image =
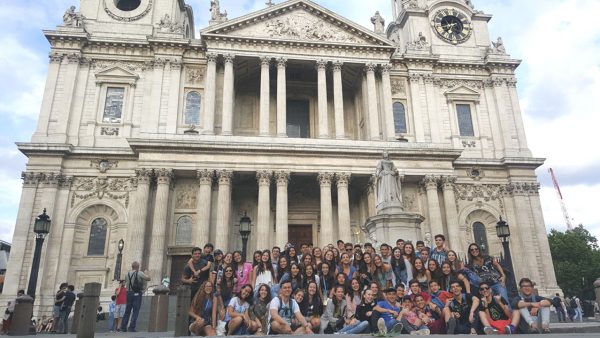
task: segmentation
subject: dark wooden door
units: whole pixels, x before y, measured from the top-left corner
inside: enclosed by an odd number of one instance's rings
[[[171,265],[170,284],[169,288],[170,290],[170,294],[175,294],[176,290],[181,284],[181,278],[183,273],[183,269],[190,258],[190,255],[183,255],[179,256],[171,256]]]
[[[288,237],[289,235],[288,241],[293,244],[298,249],[302,244],[311,243],[313,242],[312,233],[312,225],[290,225],[288,229]]]

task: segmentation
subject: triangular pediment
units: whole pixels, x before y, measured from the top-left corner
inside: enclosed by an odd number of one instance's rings
[[[105,77],[126,78],[136,78],[136,80],[139,76],[137,74],[123,68],[119,66],[114,66],[107,68],[96,73],[96,77]]]
[[[464,86],[461,85],[461,86],[456,87],[445,92],[447,93],[445,94],[467,95],[480,95],[480,93],[468,87]]]
[[[460,85],[456,87],[449,90],[444,93],[448,101],[468,101],[479,102],[481,94],[475,90],[463,85]]]
[[[394,45],[382,35],[376,34],[372,31],[308,0],[292,0],[277,5],[271,6],[259,11],[206,28],[200,34],[206,37],[217,36],[289,41],[294,42],[302,42],[361,45],[390,47]]]

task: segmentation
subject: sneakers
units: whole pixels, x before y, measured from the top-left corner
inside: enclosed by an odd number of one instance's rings
[[[516,329],[512,324],[510,325],[505,326],[504,331],[505,334],[516,334]]]
[[[377,322],[377,327],[379,331],[379,335],[383,336],[387,335],[387,330],[384,319],[383,318],[379,318]]]
[[[403,324],[399,322],[397,322],[392,328],[390,332],[392,334],[399,334],[401,333],[403,328]]]
[[[499,331],[496,329],[492,327],[487,326],[483,329],[486,335],[494,335],[499,334]]]
[[[426,328],[425,329],[415,330],[410,332],[410,335],[428,335],[430,334],[430,330]]]

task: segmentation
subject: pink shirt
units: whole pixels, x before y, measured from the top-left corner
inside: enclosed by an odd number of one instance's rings
[[[237,279],[237,283],[234,290],[236,294],[240,291],[241,287],[245,285],[245,284],[249,284],[251,279],[251,273],[253,269],[251,264],[247,262],[242,264],[242,268],[238,267],[235,272],[235,275]]]

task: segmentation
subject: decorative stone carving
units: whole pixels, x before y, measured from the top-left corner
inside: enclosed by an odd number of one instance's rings
[[[279,57],[278,59],[277,57],[277,67],[280,68],[286,68],[287,64],[287,58],[283,57]]]
[[[436,78],[434,81],[435,84],[441,87],[450,88],[455,88],[460,86],[464,86],[468,87],[472,89],[480,89],[482,88],[484,84],[482,81],[474,80],[451,79],[444,79]]]
[[[181,23],[176,22],[172,20],[169,14],[165,14],[161,19],[157,26],[158,27],[160,32],[169,33],[182,33],[183,31],[183,27]]]
[[[70,189],[74,180],[74,177],[61,175],[59,178],[58,185],[59,189],[66,189],[66,190]]]
[[[118,161],[114,160],[100,159],[96,159],[98,160],[91,160],[90,163],[90,167],[94,167],[100,171],[100,173],[106,173],[106,172],[114,167],[118,167]]]
[[[219,184],[223,184],[230,185],[233,177],[233,172],[229,170],[217,170],[216,173],[218,178],[218,182]]]
[[[405,210],[411,212],[416,212],[416,198],[417,198],[415,194],[403,194],[402,199]]]
[[[283,15],[233,31],[232,34],[250,37],[270,38],[307,41],[346,43],[367,43],[366,41],[346,32],[343,28],[331,23],[327,19],[318,17],[303,11],[293,11],[292,13]]]
[[[373,63],[370,62],[365,64],[364,71],[368,73],[370,72],[374,72],[376,68],[376,65]]]
[[[425,37],[422,32],[419,32],[417,39],[416,39],[412,42],[407,42],[406,47],[409,50],[425,50],[429,48],[430,44]]]
[[[171,169],[162,168],[160,169],[155,169],[154,172],[156,179],[158,184],[170,184],[171,181],[174,177],[173,170]]]
[[[263,56],[259,58],[261,59],[260,60],[261,66],[266,67],[270,67],[272,57],[268,56]]]
[[[52,63],[61,63],[64,57],[64,55],[56,52],[50,52],[49,55],[49,62]]]
[[[275,4],[271,1],[273,0],[267,0],[265,3],[267,7],[270,7],[274,5]]]
[[[38,176],[39,181],[41,184],[53,186],[57,186],[59,182],[62,178],[62,176],[60,172],[45,172],[43,173],[39,173]]]
[[[464,148],[475,148],[476,146],[476,141],[474,140],[462,140],[462,144]]]
[[[225,64],[233,64],[235,57],[235,55],[228,53],[223,55],[223,59]]]
[[[164,68],[164,67],[168,61],[168,59],[158,57],[153,60],[153,64],[152,64],[154,69],[159,69]]]
[[[136,15],[132,16],[122,16],[117,13],[113,13],[113,11],[108,7],[107,2],[110,1],[114,3],[114,0],[104,0],[103,2],[103,6],[106,13],[112,18],[118,21],[129,22],[135,21],[140,19],[149,13],[152,8],[153,8],[153,4],[154,0],[148,0],[148,2],[147,6],[143,11]]]
[[[467,176],[477,181],[482,179],[481,178],[485,177],[485,173],[484,170],[479,167],[476,166],[466,170],[467,174]]]
[[[455,176],[442,176],[440,180],[441,185],[443,190],[454,190],[455,184],[456,186],[457,177]]]
[[[334,173],[322,172],[318,174],[317,179],[320,185],[323,186],[331,186],[334,177]]]
[[[150,169],[136,169],[135,171],[137,184],[138,183],[146,184],[150,184],[151,180],[153,176],[153,171]]]
[[[188,83],[193,84],[200,83],[204,77],[204,74],[203,70],[195,68],[188,68],[186,73],[187,81]]]
[[[389,73],[392,69],[393,68],[391,64],[387,63],[381,65],[381,70],[382,74],[389,74]]]
[[[455,198],[458,205],[458,201],[478,201],[476,200],[487,202],[494,201],[498,201],[501,211],[504,212],[504,205],[502,197],[504,192],[506,191],[506,187],[498,184],[455,184]]]
[[[476,8],[475,7],[472,1],[470,0],[464,0],[465,4],[471,8],[472,9]]]
[[[197,173],[197,177],[201,185],[206,184],[212,184],[213,179],[215,174],[213,170],[204,169],[202,170],[198,170]]]
[[[35,187],[39,181],[39,174],[34,172],[22,172],[21,174],[21,178],[23,181],[23,186],[26,187]]]
[[[374,32],[378,34],[383,34],[384,30],[385,23],[385,19],[381,16],[379,11],[376,11],[373,17],[371,17],[371,21],[374,26]]]
[[[540,184],[536,182],[511,182],[504,187],[504,192],[510,196],[517,195],[537,195],[539,192]]]
[[[101,131],[100,135],[103,136],[119,136],[119,128],[113,127],[101,127]]]
[[[335,175],[337,187],[342,186],[348,187],[349,183],[351,177],[351,173],[343,172],[341,173],[336,173]]]
[[[74,6],[70,6],[65,12],[63,16],[63,25],[67,27],[81,27],[83,26],[83,22],[84,16],[79,12],[75,11],[76,7]]]
[[[210,4],[211,4],[210,10],[211,14],[211,23],[218,23],[220,22],[227,21],[227,15],[228,15],[227,11],[221,12],[220,9],[220,5],[219,0],[211,0]]]
[[[336,71],[341,71],[343,66],[343,62],[339,61],[335,61],[332,63],[332,67],[333,71],[338,72]]]
[[[270,185],[271,179],[273,174],[272,171],[266,170],[256,171],[256,176],[259,186],[264,185]]]
[[[284,171],[278,171],[274,173],[274,175],[275,179],[278,186],[283,186],[281,185],[287,186],[290,180],[290,172]]]
[[[405,80],[401,79],[391,80],[391,86],[392,94],[394,95],[401,94],[405,94],[406,92],[406,87]]]
[[[93,69],[97,69],[104,70],[113,67],[118,67],[134,72],[140,71],[144,68],[141,63],[133,62],[127,62],[112,60],[92,60],[91,64]]]
[[[321,59],[316,61],[316,69],[319,70],[325,70],[327,66],[328,62],[325,60]]]
[[[178,187],[176,194],[175,201],[176,202],[175,209],[194,209],[196,206],[197,191],[197,187],[193,185],[187,185]]]
[[[413,9],[411,10],[417,9],[421,9],[421,8],[418,3],[418,0],[404,0],[403,7],[405,9]]]
[[[439,177],[432,175],[426,175],[421,182],[422,185],[427,189],[437,189],[439,178]]]
[[[127,178],[83,177],[76,177],[73,181],[73,192],[71,200],[71,208],[78,202],[93,198],[103,199],[105,197],[113,199],[117,201],[122,201],[125,207],[128,207],[129,199],[129,192],[131,191],[132,185],[131,179]]]
[[[501,37],[498,37],[496,42],[492,42],[492,47],[490,48],[488,48],[488,54],[502,55],[506,55],[506,49],[504,45],[503,41]]]

